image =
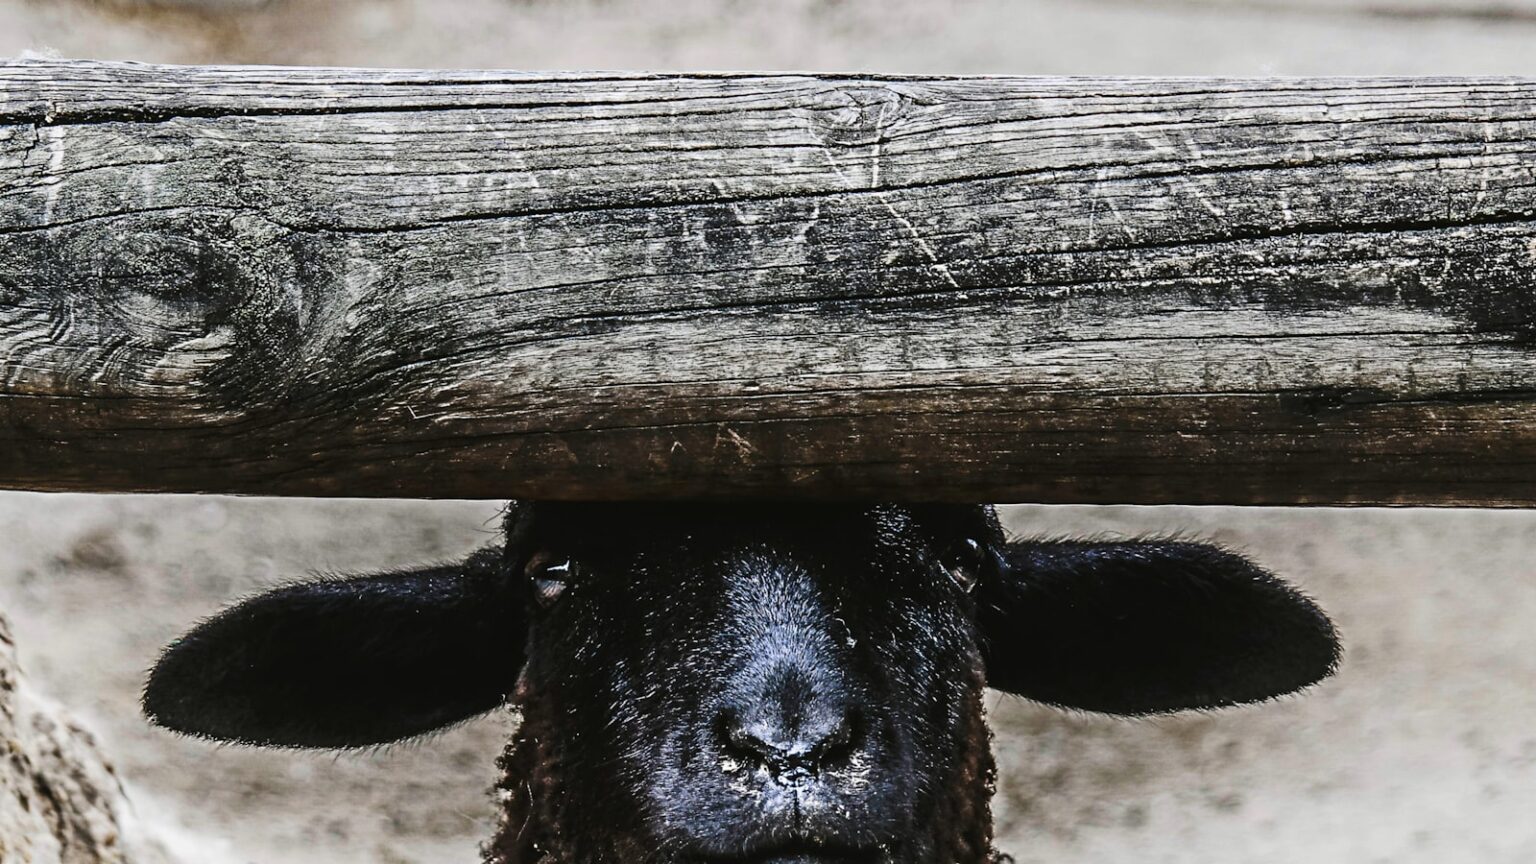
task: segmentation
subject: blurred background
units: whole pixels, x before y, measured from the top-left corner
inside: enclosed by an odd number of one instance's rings
[[[1335,614],[1349,645],[1343,673],[1300,699],[1222,713],[1131,722],[1058,712],[995,696],[989,700],[1000,758],[999,844],[1022,864],[1250,862],[1254,864],[1527,864],[1536,859],[1536,512],[1403,510],[1012,507],[1005,519],[1018,533],[1114,537],[1175,531],[1214,538],[1248,552],[1305,588]],[[743,0],[115,0],[0,0],[0,52],[174,63],[238,63],[542,69],[819,70],[931,73],[1230,75],[1397,74],[1536,75],[1536,0]],[[125,862],[386,862],[470,862],[492,828],[494,760],[511,721],[496,715],[418,744],[344,756],[243,751],[178,740],[147,727],[135,709],[142,674],[163,642],[232,598],[311,571],[353,572],[454,558],[493,539],[497,502],[336,501],[0,493],[0,599],[32,688],[79,719],[118,769],[139,834]]]
[[[48,48],[67,56],[177,63],[254,63],[435,67],[765,70],[851,70],[905,73],[1197,75],[1342,74],[1526,74],[1536,65],[1536,0],[804,0],[158,0],[0,0],[0,55]]]

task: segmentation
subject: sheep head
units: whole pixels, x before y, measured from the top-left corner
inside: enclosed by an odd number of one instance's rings
[[[1006,541],[989,506],[514,503],[507,518],[505,544],[452,566],[290,585],[246,601],[203,623],[170,647],[151,674],[143,702],[150,719],[175,731],[243,744],[357,748],[424,734],[514,701],[525,724],[506,757],[508,814],[486,854],[496,862],[638,861],[761,864],[983,862],[990,858],[991,757],[980,701],[983,684],[1055,705],[1131,716],[1268,699],[1311,684],[1333,671],[1339,648],[1331,624],[1309,600],[1240,556],[1204,544],[1175,541],[1115,543]]]

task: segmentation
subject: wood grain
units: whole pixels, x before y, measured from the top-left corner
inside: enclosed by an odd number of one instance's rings
[[[606,74],[169,67],[50,61],[0,65],[0,485],[23,489],[365,496],[603,498],[739,497],[1146,503],[1536,505],[1536,81],[1504,79],[1095,79]]]

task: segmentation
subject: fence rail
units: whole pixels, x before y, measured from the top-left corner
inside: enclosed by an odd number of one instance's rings
[[[515,73],[184,67],[45,61],[0,65],[0,487],[50,490],[219,492],[294,495],[596,498],[743,497],[1144,503],[1536,505],[1536,81],[1504,79],[1090,79]]]

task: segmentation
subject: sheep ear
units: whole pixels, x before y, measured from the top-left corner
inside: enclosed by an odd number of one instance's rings
[[[1311,685],[1335,671],[1340,651],[1337,635],[1326,615],[1305,596],[1243,557],[1210,545],[1184,542],[1020,542],[1004,548],[1000,577],[978,588],[977,611],[989,686],[1055,705],[1112,714],[1133,715],[1217,707],[1268,699]]]
[[[522,602],[503,576],[500,550],[484,550],[460,565],[289,585],[247,600],[207,620],[168,647],[149,676],[143,698],[143,711],[157,725],[195,736],[255,745],[343,748],[375,745],[425,733],[490,710],[503,702],[521,668],[525,639]]]

